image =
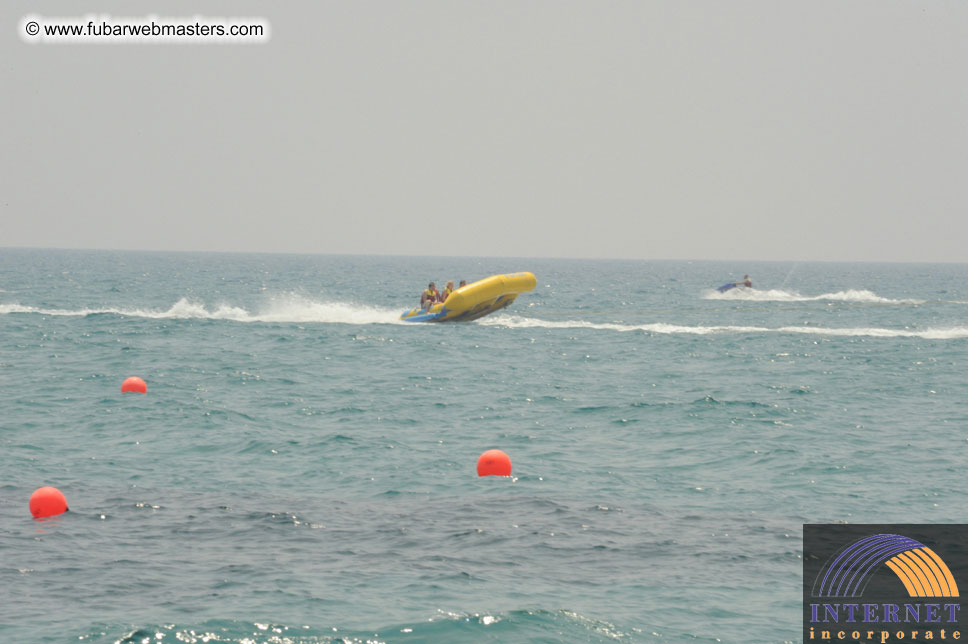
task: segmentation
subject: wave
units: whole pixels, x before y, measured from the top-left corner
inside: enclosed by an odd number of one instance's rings
[[[447,642],[451,644],[467,644],[485,641],[538,642],[548,641],[593,643],[628,642],[633,634],[622,630],[611,622],[583,615],[575,611],[566,609],[549,610],[539,609],[514,610],[503,612],[454,612],[437,609],[439,614],[381,628],[355,630],[351,628],[299,626],[267,621],[215,620],[190,625],[158,624],[118,628],[99,641],[112,641],[116,644],[132,644],[150,640],[167,640],[164,635],[173,635],[173,639],[186,642],[205,642],[210,641],[243,644],[258,642],[288,642],[303,644],[344,644],[362,642],[378,644],[413,644],[425,642]],[[690,633],[688,639],[696,639]]]
[[[865,303],[901,305],[915,305],[924,304],[925,300],[909,299],[895,299],[882,297],[871,291],[852,289],[813,296],[804,296],[794,291],[776,290],[763,290],[736,288],[721,293],[714,290],[707,291],[702,294],[703,299],[716,300],[773,302],[794,302],[827,301]]]
[[[51,316],[66,316],[83,317],[103,314],[154,319],[198,319],[223,320],[249,323],[253,322],[272,323],[311,323],[386,324],[399,323],[399,311],[377,307],[341,302],[315,301],[294,295],[281,298],[275,298],[260,310],[252,311],[240,307],[223,304],[211,309],[200,303],[183,297],[167,310],[144,308],[88,308],[72,310],[34,307],[17,304],[0,304],[0,314],[23,313]]]
[[[837,337],[918,338],[936,340],[968,339],[968,327],[958,327],[923,329],[894,329],[870,327],[842,328],[830,328],[811,326],[798,326],[766,327],[734,325],[690,326],[665,323],[654,323],[635,325],[612,323],[599,323],[576,320],[570,321],[551,321],[508,315],[499,315],[481,320],[478,324],[490,326],[501,326],[512,328],[586,329],[616,331],[621,332],[638,331],[655,334],[681,334],[694,335],[768,333],[814,335]]]
[[[196,319],[230,321],[245,323],[327,323],[364,325],[373,324],[413,324],[400,321],[398,310],[336,301],[317,301],[294,295],[273,299],[259,310],[251,311],[241,307],[225,304],[211,308],[183,297],[168,309],[132,308],[87,308],[74,310],[36,307],[17,304],[0,304],[0,315],[17,313],[50,316],[83,317],[95,315],[109,315],[153,319]],[[813,326],[798,326],[768,327],[737,325],[692,326],[667,323],[629,324],[574,320],[552,321],[501,313],[478,320],[475,324],[511,328],[586,329],[621,332],[637,331],[655,334],[707,335],[714,334],[771,333],[813,335],[837,337],[919,338],[935,340],[968,339],[968,327],[917,329],[895,329],[871,327],[843,328],[829,328]]]

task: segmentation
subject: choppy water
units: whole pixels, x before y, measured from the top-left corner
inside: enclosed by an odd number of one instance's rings
[[[0,642],[564,642],[799,641],[802,523],[807,522],[964,522],[968,503],[962,482],[968,441],[968,266],[527,260],[120,253],[2,249],[0,267]],[[428,280],[468,279],[521,270],[533,271],[540,284],[503,314],[459,326],[397,323]],[[72,511],[49,521],[32,521],[26,500],[41,485],[55,485],[66,494]],[[476,477],[476,458],[490,447],[504,449],[513,460],[514,478]],[[148,381],[148,395],[120,395],[120,382],[132,374]],[[713,288],[750,272],[756,289],[716,293]]]

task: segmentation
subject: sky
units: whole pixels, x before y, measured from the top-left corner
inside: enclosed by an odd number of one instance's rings
[[[596,0],[351,0],[299,3],[205,2],[13,1],[0,6],[0,115],[0,247],[28,247],[412,255],[735,260],[967,262],[968,230],[968,2],[954,1]],[[62,44],[26,42],[19,31],[27,15],[80,17],[89,14],[127,17],[258,16],[272,27],[265,44]]]

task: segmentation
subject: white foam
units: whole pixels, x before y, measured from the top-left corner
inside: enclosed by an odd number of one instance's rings
[[[968,327],[956,327],[918,330],[912,329],[891,329],[871,327],[845,328],[828,328],[812,326],[788,326],[772,328],[768,327],[733,325],[696,326],[656,323],[633,325],[610,323],[599,323],[576,320],[568,321],[548,321],[511,315],[499,315],[480,320],[480,324],[502,326],[510,328],[589,329],[623,332],[638,331],[656,334],[681,334],[690,335],[770,333],[814,335],[837,337],[862,337],[895,338],[912,337],[938,340],[961,339],[968,338]]]
[[[882,297],[868,290],[860,289],[851,289],[813,296],[804,296],[794,291],[735,288],[721,293],[714,290],[703,292],[703,299],[741,301],[787,302],[829,301],[902,305],[915,305],[924,304],[925,300],[907,299],[894,299]]]
[[[247,323],[257,322],[270,323],[335,323],[358,324],[382,324],[399,322],[400,311],[342,302],[316,301],[296,295],[288,295],[272,299],[256,312],[228,304],[219,304],[211,309],[202,303],[183,298],[167,309],[129,308],[88,308],[72,310],[41,308],[16,304],[0,304],[0,314],[25,313],[53,316],[71,316],[80,317],[99,314],[107,314],[154,319],[200,319],[223,320]]]
[[[318,301],[292,294],[271,298],[260,310],[254,311],[228,304],[221,304],[211,308],[199,302],[181,298],[168,309],[125,308],[46,309],[13,303],[0,305],[0,315],[16,313],[79,317],[102,314],[153,319],[197,319],[224,320],[245,323],[334,323],[362,325],[371,324],[410,324],[400,321],[398,310],[334,301]],[[586,329],[619,332],[638,331],[655,334],[677,334],[688,335],[781,333],[836,337],[919,338],[937,340],[968,339],[968,327],[920,329],[894,329],[870,327],[844,328],[829,328],[813,326],[787,326],[774,328],[757,326],[729,325],[692,326],[667,323],[627,324],[576,320],[552,321],[507,314],[499,314],[480,319],[477,323],[484,326],[500,326],[509,328]]]

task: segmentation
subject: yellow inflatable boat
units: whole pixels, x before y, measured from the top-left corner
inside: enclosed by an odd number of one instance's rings
[[[436,304],[428,309],[415,308],[402,314],[401,319],[406,321],[419,322],[467,321],[479,318],[509,306],[519,294],[533,290],[536,285],[536,277],[530,272],[517,273],[492,276],[464,286],[452,292],[445,302]]]

